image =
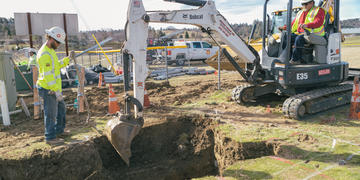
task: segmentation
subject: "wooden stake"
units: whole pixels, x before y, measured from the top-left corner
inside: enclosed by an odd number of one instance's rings
[[[7,97],[5,83],[4,81],[0,80],[0,97],[1,109],[3,122],[4,126],[9,126],[11,124],[10,121],[10,117],[9,113]]]
[[[84,92],[85,76],[85,68],[83,67],[81,67],[80,75],[79,80],[79,95],[80,95],[78,100],[79,106],[79,112],[85,112],[84,103],[84,94],[85,96]]]
[[[40,119],[40,115],[41,111],[40,110],[41,104],[38,92],[38,90],[35,85],[36,85],[36,84],[38,77],[38,70],[36,66],[33,66],[32,71],[33,69],[33,82],[34,86],[33,90],[34,104],[34,120]]]
[[[20,102],[23,109],[23,110],[28,118],[30,118],[30,116],[31,118],[30,113],[26,104],[23,98],[20,98]]]

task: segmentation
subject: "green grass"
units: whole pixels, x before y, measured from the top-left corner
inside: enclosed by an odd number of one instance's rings
[[[108,117],[98,117],[95,119],[96,123],[96,127],[86,126],[85,124],[83,128],[82,128],[71,130],[71,131],[70,135],[64,138],[65,142],[65,144],[70,144],[74,142],[77,142],[86,141],[93,137],[97,136],[102,135],[103,132],[106,124],[109,119]],[[15,150],[4,153],[3,156],[7,158],[8,159],[12,159],[16,160],[21,159],[32,156],[34,152],[39,152],[37,151],[43,152],[51,150],[52,148],[51,146],[45,143],[45,141],[37,141],[33,142],[28,142],[28,145],[23,144],[23,147],[15,149]]]
[[[196,107],[204,105],[217,105],[223,103],[227,103],[231,96],[231,95],[230,91],[227,91],[219,90],[214,92],[204,99],[202,99],[198,101],[183,104],[183,106],[188,107]]]
[[[34,143],[29,143],[29,146],[28,146],[24,148],[19,148],[15,150],[7,152],[8,153],[2,154],[8,159],[12,159],[16,160],[25,158],[26,157],[30,157],[33,153],[35,151],[39,151],[37,150],[43,151],[52,149],[50,148],[52,147],[44,142],[36,142]]]
[[[220,125],[220,126],[216,128],[219,130],[227,136],[236,141],[245,143],[246,142],[261,142],[273,139],[279,139],[284,140],[284,141],[288,139],[290,135],[296,132],[296,130],[294,130],[283,128],[270,128],[266,126],[257,125],[251,126],[236,126],[229,124]]]
[[[94,137],[100,135],[102,135],[105,128],[107,122],[110,120],[109,117],[97,117],[96,119],[95,117],[96,126],[94,127],[85,127],[77,130],[72,133],[72,136],[71,136],[64,140],[70,141],[73,140],[86,140],[87,138]]]
[[[335,179],[358,179],[360,176],[360,167],[359,165],[360,157],[356,156],[345,165],[339,165],[338,163],[342,158],[346,158],[348,156],[333,154],[332,153],[326,154],[324,153],[314,160],[309,157],[302,159],[288,159],[274,156],[270,157],[270,156],[242,161],[235,163],[225,169],[222,176],[226,179],[303,179],[315,175],[315,176],[310,179],[326,179],[330,178]],[[213,179],[216,177],[207,177],[200,178],[198,179],[207,180]],[[293,151],[294,154],[303,153],[305,152],[298,151]],[[313,173],[320,171],[320,173],[316,175]]]
[[[287,120],[296,123],[296,125],[280,125],[273,127],[269,127],[265,124],[257,123],[236,124],[230,123],[223,124],[217,127],[217,130],[221,131],[224,135],[240,143],[266,141],[274,138],[281,142],[283,151],[279,151],[280,160],[267,156],[261,158],[239,161],[225,169],[223,175],[222,179],[228,180],[237,179],[303,179],[315,175],[312,179],[325,179],[329,178],[336,179],[359,179],[360,175],[360,147],[349,143],[360,144],[359,130],[360,124],[359,120],[348,120],[349,106],[345,106],[316,115],[311,118],[301,121],[297,121]],[[299,141],[300,134],[304,135],[308,135],[315,139],[313,142],[306,141],[303,142]],[[338,165],[339,161],[347,158],[354,153],[354,157],[344,165]],[[206,180],[219,179],[218,177],[210,176],[197,179]],[[265,111],[267,107],[260,106],[256,107],[251,107],[251,109],[258,109]],[[277,112],[278,107],[271,108],[273,114],[281,113],[281,111]],[[333,148],[334,139],[337,140]],[[314,174],[319,171],[320,175]],[[214,94],[210,96],[216,97]]]
[[[100,117],[95,119],[96,123],[96,130],[97,130],[101,133],[104,131],[106,124],[109,120],[109,118],[104,117]]]

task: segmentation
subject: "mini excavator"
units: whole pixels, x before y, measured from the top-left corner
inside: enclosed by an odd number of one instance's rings
[[[232,97],[238,104],[246,104],[259,100],[262,95],[275,94],[288,97],[283,104],[283,113],[287,118],[300,119],[312,114],[349,103],[351,98],[352,85],[343,83],[348,78],[349,63],[341,61],[341,38],[339,12],[340,0],[321,1],[319,6],[324,7],[324,3],[333,8],[332,19],[327,12],[325,25],[326,37],[317,36],[308,30],[305,34],[306,44],[301,58],[308,63],[295,65],[289,63],[291,52],[291,38],[287,38],[291,33],[291,23],[293,18],[293,13],[286,13],[286,21],[287,29],[280,33],[280,39],[274,40],[270,20],[267,9],[270,0],[264,0],[262,42],[262,49],[258,52],[237,35],[227,20],[216,8],[214,0],[164,0],[197,7],[195,9],[166,11],[145,11],[142,0],[130,0],[129,4],[125,29],[126,35],[126,40],[122,49],[124,64],[125,104],[125,112],[114,119],[110,120],[107,125],[106,135],[119,154],[129,166],[131,140],[138,134],[144,123],[142,112],[143,108],[145,81],[148,70],[146,64],[146,52],[149,22],[160,23],[185,24],[197,26],[220,46],[218,40],[220,40],[231,48],[247,65],[242,69],[224,47],[222,52],[248,84],[236,87],[233,91]],[[133,63],[133,82],[134,98],[127,93],[130,89],[129,62]],[[293,12],[293,0],[289,0],[287,6],[287,12]],[[132,104],[134,105],[134,113],[130,113]]]

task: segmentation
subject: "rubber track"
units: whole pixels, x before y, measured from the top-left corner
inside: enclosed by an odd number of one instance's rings
[[[254,88],[256,86],[249,84],[244,84],[246,85],[241,85],[236,87],[236,88],[233,89],[232,94],[232,101],[233,99],[236,103],[241,104],[243,104],[247,102],[242,102],[241,98],[240,95],[241,97],[241,92],[245,90],[250,88]]]
[[[283,113],[286,117],[295,119],[299,119],[298,114],[297,116],[297,111],[300,106],[306,102],[307,102],[318,99],[318,98],[330,95],[337,94],[346,93],[344,92],[352,91],[353,86],[351,85],[353,84],[344,84],[336,86],[318,89],[295,95],[286,99],[284,103],[283,104]],[[330,107],[333,108],[335,107]]]

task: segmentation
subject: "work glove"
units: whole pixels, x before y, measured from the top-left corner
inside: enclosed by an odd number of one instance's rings
[[[58,91],[55,92],[56,100],[59,102],[63,100],[63,98],[62,93]]]
[[[63,97],[61,92],[57,91],[56,92],[54,91],[48,91],[50,92],[47,94],[51,95],[55,95],[56,97],[56,101],[58,101],[58,102],[63,100]]]
[[[69,55],[69,59],[72,60],[76,59],[75,58],[75,51],[72,50]]]
[[[69,57],[69,56],[66,57],[62,59],[63,62],[66,66],[69,65],[70,60]]]

